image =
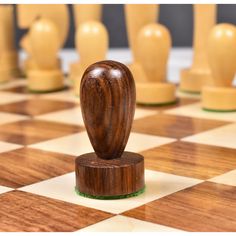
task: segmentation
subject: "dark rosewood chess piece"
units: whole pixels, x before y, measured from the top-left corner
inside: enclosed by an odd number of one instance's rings
[[[113,199],[124,198],[138,195],[144,191],[144,158],[139,154],[131,152],[124,152],[129,136],[133,120],[135,109],[135,101],[136,97],[134,80],[132,74],[126,66],[118,62],[112,61],[102,61],[91,65],[85,71],[81,81],[80,92],[81,109],[86,129],[91,143],[95,152],[82,155],[77,158],[75,163],[76,175],[76,191],[81,195],[88,197],[100,199]]]

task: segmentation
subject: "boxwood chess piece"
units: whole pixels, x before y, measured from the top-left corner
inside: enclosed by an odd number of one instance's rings
[[[60,63],[57,57],[57,54],[60,48],[59,36],[59,32],[54,22],[46,18],[40,18],[33,23],[30,29],[29,37],[32,54],[35,64],[34,68],[30,69],[27,74],[28,78],[27,80],[28,88],[31,92],[38,92],[40,93],[51,92],[64,89],[64,77],[62,71],[60,67]]]
[[[185,92],[194,93],[200,93],[203,86],[212,84],[212,79],[211,70],[208,62],[207,49],[207,42],[209,33],[215,24],[216,23],[217,9],[217,4],[193,4],[194,16],[194,33],[193,37],[194,37],[193,41],[194,47],[193,62],[190,68],[184,68],[180,73],[180,90]]]
[[[233,85],[233,82],[236,70],[235,62],[236,58],[236,27],[231,24],[222,23],[217,25],[211,30],[208,41],[208,47],[207,49],[210,67],[212,72],[213,82],[213,86],[204,86],[202,92],[202,108],[213,111],[236,111],[236,89]]]
[[[18,55],[17,51],[15,47],[14,38],[15,38],[14,29],[14,23],[13,10],[14,12],[13,6],[8,5],[4,6],[5,5],[0,5],[0,83],[4,82],[8,82],[10,80],[14,78],[20,77],[20,71],[18,63]]]
[[[82,113],[86,129],[91,143],[94,149],[95,153],[88,153],[77,157],[75,164],[76,172],[76,191],[81,195],[88,197],[100,199],[111,199],[124,198],[134,196],[144,191],[144,158],[139,154],[131,152],[124,152],[124,151],[130,132],[135,110],[135,101],[136,97],[134,80],[132,74],[126,66],[118,62],[112,61],[102,61],[91,65],[85,71],[81,81],[80,96]]]
[[[129,67],[133,74],[136,82],[137,103],[143,105],[165,105],[174,103],[177,101],[175,93],[176,89],[175,85],[167,81],[167,63],[171,46],[171,36],[169,30],[164,26],[160,24],[153,23],[145,26],[139,31],[137,38],[137,63],[133,63]]]

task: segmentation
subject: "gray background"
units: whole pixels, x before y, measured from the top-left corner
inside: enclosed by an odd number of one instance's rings
[[[171,32],[173,44],[175,46],[192,46],[192,41],[193,19],[192,4],[161,4],[160,9],[160,15],[159,22],[167,26]],[[123,5],[121,4],[117,5],[107,4],[103,4],[103,17],[102,21],[106,26],[109,33],[110,47],[128,47],[127,38]],[[236,24],[236,4],[218,4],[217,22],[225,22],[232,23]],[[74,47],[74,26],[72,10],[72,5],[68,5],[68,9],[70,13],[70,29],[67,41],[65,47],[69,48]],[[25,31],[21,30],[16,27],[16,42],[18,46],[19,39],[21,38]]]

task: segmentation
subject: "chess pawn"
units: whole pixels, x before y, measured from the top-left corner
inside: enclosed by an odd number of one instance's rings
[[[107,31],[105,27],[102,23],[94,21],[90,21],[80,25],[77,30],[75,38],[75,42],[77,51],[80,57],[79,62],[71,66],[71,77],[73,81],[74,85],[75,94],[79,96],[80,88],[80,82],[83,74],[85,70],[89,65],[98,61],[105,60],[108,47],[108,35]]]
[[[59,90],[64,88],[64,79],[63,74],[58,65],[58,61],[57,54],[60,48],[60,43],[58,39],[59,36],[57,28],[53,22],[45,18],[45,19],[42,18],[34,22],[30,29],[29,36],[31,50],[33,58],[35,62],[35,68],[31,69],[28,73],[28,87],[30,91],[35,92],[50,92]]]
[[[175,92],[175,85],[166,82],[167,66],[167,62],[171,45],[171,37],[169,32],[167,28],[162,25],[154,23],[155,24],[150,24],[141,29],[138,35],[137,40],[137,59],[136,68],[132,67],[132,71],[136,82],[137,104],[154,105],[160,105],[172,103],[176,101]]]
[[[208,50],[207,48],[209,62],[212,73],[213,81],[213,85],[203,87],[202,94],[202,105],[204,109],[216,111],[236,111],[236,88],[234,88],[232,84],[236,70],[235,62],[236,60],[236,26],[229,24],[223,23],[217,25],[211,30],[208,41]]]
[[[194,4],[194,39],[193,41],[194,49],[193,63],[191,67],[192,68],[188,68],[181,70],[180,77],[180,90],[187,92],[196,93],[200,93],[203,85],[208,85],[212,84],[212,78],[207,56],[207,41],[209,33],[212,28],[215,24],[216,20],[216,8],[217,8],[216,4]]]
[[[148,24],[155,23],[157,20],[159,13],[159,5],[157,4],[125,4],[125,10],[126,22],[128,38],[129,43],[133,57],[133,61],[132,64],[135,64],[137,60],[137,54],[138,46],[136,40],[139,32],[144,26]]]
[[[124,152],[125,147],[130,133],[135,110],[135,84],[131,73],[125,65],[114,61],[102,61],[91,65],[86,69],[81,82],[80,100],[82,113],[86,129],[91,143],[94,149],[95,153],[89,153],[82,155],[77,158],[75,163],[76,173],[76,191],[80,194],[84,196],[101,199],[109,199],[124,198],[136,195],[144,191],[144,162],[143,158],[140,154],[129,152]]]
[[[14,6],[0,6],[0,83],[2,82],[6,82],[15,77],[15,78],[20,76],[20,72],[18,62],[18,54],[16,50],[15,45],[14,38],[15,40],[14,29],[13,7]]]

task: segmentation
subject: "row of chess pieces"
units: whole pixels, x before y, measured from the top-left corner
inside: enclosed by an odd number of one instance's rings
[[[225,23],[216,24],[217,4],[194,4],[194,29],[193,42],[194,54],[191,68],[183,69],[180,73],[180,90],[193,93],[201,93],[203,109],[222,111],[236,111],[236,88],[232,86],[236,68],[236,29],[234,25]],[[127,30],[129,43],[133,57],[133,61],[128,66],[134,77],[136,84],[137,103],[147,105],[162,105],[176,102],[176,85],[167,82],[167,65],[169,53],[172,45],[170,32],[165,26],[158,23],[159,5],[153,4],[132,5],[126,4],[125,10]],[[21,38],[20,45],[27,53],[27,58],[23,64],[23,71],[27,78],[28,89],[33,92],[51,92],[64,88],[64,76],[61,69],[61,60],[57,57],[58,51],[64,46],[69,26],[69,13],[66,5],[21,5],[17,6],[17,22],[20,28],[28,29],[27,33]],[[92,5],[73,5],[76,29],[75,46],[79,56],[79,60],[70,65],[69,77],[73,85],[75,94],[79,96],[81,78],[86,68],[95,62],[105,60],[109,43],[109,37],[106,28],[101,21],[102,6],[98,4]],[[0,7],[0,81],[7,81],[13,77],[19,77],[18,55],[14,45],[13,7],[8,5]]]

